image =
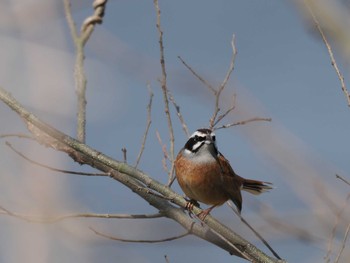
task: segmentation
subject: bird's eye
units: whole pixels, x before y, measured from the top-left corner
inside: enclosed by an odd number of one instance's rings
[[[214,134],[212,137],[213,142],[214,141],[216,140],[216,136]]]
[[[197,135],[194,137],[194,141],[197,142],[204,141],[205,139],[206,138]]]

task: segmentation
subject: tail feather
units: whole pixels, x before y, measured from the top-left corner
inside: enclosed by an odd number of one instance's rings
[[[242,190],[248,191],[249,192],[255,195],[258,195],[264,192],[268,192],[269,190],[273,189],[272,184],[273,183],[258,181],[256,180],[244,179],[242,185]]]

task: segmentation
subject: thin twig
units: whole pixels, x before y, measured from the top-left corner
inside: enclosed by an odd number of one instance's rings
[[[330,239],[328,243],[326,256],[324,257],[326,263],[330,262],[330,258],[333,248],[333,244],[336,233],[336,230],[339,224],[341,217],[347,206],[348,202],[350,199],[350,194],[348,194],[342,206],[336,214],[336,220],[334,226],[333,226]]]
[[[151,118],[152,101],[154,95],[150,87],[150,85],[147,85],[147,86],[149,93],[149,102],[147,106],[147,122],[145,130],[142,141],[140,150],[136,160],[135,167],[136,169],[141,159],[145,146],[146,141],[148,134],[149,129],[152,121]]]
[[[338,262],[343,251],[345,247],[345,245],[347,241],[350,229],[350,223],[349,223],[346,229],[342,243],[342,246],[334,262],[334,263],[338,263]]]
[[[219,127],[214,128],[214,130],[220,130],[218,129],[228,128],[233,126],[244,125],[251,122],[260,121],[266,121],[270,122],[273,120],[270,118],[266,118],[254,117],[256,118],[246,119],[248,120],[239,121],[234,123],[223,125]]]
[[[222,92],[225,88],[227,84],[234,69],[234,65],[237,52],[235,45],[235,34],[234,36],[233,34],[231,43],[232,51],[232,55],[229,68],[224,79],[222,83],[216,91],[215,98],[215,105],[214,112],[210,120],[209,126],[211,130],[212,129],[213,129],[218,114],[220,110],[220,106],[219,108],[220,102],[220,97]]]
[[[69,174],[81,175],[88,176],[109,176],[105,173],[95,173],[79,172],[68,170],[60,169],[49,166],[38,162],[33,160],[26,156],[22,153],[17,150],[7,141],[6,140],[6,145],[17,154],[26,160],[35,165],[48,169],[52,171]]]
[[[7,209],[0,205],[0,214],[11,216],[28,222],[37,223],[45,223],[49,224],[71,218],[92,218],[115,219],[150,219],[164,217],[163,213],[147,214],[108,214],[86,213],[78,213],[56,216],[58,217],[53,217],[45,218],[41,216],[26,215],[13,212]]]
[[[178,56],[179,59],[184,65],[194,76],[198,78],[198,80],[202,82],[215,96],[217,92],[216,90],[215,90],[211,84],[202,77],[190,66],[183,60],[181,56]]]
[[[123,162],[126,163],[127,163],[127,151],[126,147],[123,147],[121,150],[123,154]]]
[[[281,259],[281,258],[274,250],[269,244],[261,235],[261,234],[256,231],[243,217],[233,206],[229,201],[227,203],[228,205],[235,213],[248,228],[260,239],[263,243],[271,252],[277,259]]]
[[[157,243],[170,241],[182,238],[191,234],[188,230],[186,233],[180,235],[162,239],[154,240],[140,240],[128,239],[124,239],[113,236],[108,235],[98,231],[91,227],[88,228],[95,233],[95,234],[109,239],[112,240],[124,242],[135,243]]]
[[[13,133],[9,134],[2,134],[1,133],[0,138],[12,137],[23,138],[33,140],[35,141],[35,138],[33,136],[25,134],[16,133]]]
[[[185,121],[184,120],[183,115],[181,113],[180,108],[176,102],[172,93],[168,91],[169,99],[172,103],[175,109],[180,122],[182,126],[182,128],[185,133],[187,137],[190,137],[190,134],[187,126]]]
[[[72,38],[75,46],[76,52],[76,57],[74,70],[75,82],[77,98],[77,139],[84,143],[86,139],[86,94],[87,80],[84,69],[84,58],[85,60],[84,47],[92,33],[94,29],[96,24],[102,23],[102,19],[104,15],[105,7],[107,0],[95,0],[93,4],[94,11],[93,15],[85,19],[82,25],[80,36],[78,33],[72,16],[70,0],[64,0],[65,13],[67,22],[70,29]]]
[[[234,94],[232,100],[232,104],[230,108],[224,113],[218,116],[217,119],[213,125],[214,127],[224,118],[232,111],[235,109],[236,105],[236,94]]]
[[[166,263],[170,263],[170,262],[167,255],[164,255],[164,256]]]
[[[346,179],[341,176],[337,174],[336,173],[336,178],[340,179],[341,180],[347,184],[350,185],[350,182],[346,180]]]
[[[163,40],[163,32],[161,26],[161,22],[160,15],[161,13],[159,5],[158,0],[154,0],[154,5],[156,10],[156,14],[157,20],[156,25],[159,35],[160,62],[162,71],[161,86],[163,94],[163,98],[164,102],[165,112],[168,124],[169,135],[170,145],[170,157],[171,167],[168,174],[168,181],[171,181],[172,175],[173,177],[174,167],[175,154],[174,151],[174,140],[175,142],[174,134],[171,117],[170,115],[169,104],[168,94],[167,87],[167,76],[165,64],[165,60]]]
[[[167,166],[167,160],[169,159],[168,154],[166,147],[165,143],[164,145],[162,141],[162,140],[158,131],[156,131],[156,136],[160,145],[162,149],[163,155],[162,162],[163,168],[168,174],[169,170]]]
[[[347,89],[345,83],[343,74],[340,71],[333,54],[332,48],[329,42],[328,41],[326,36],[315,14],[312,9],[307,2],[305,0],[305,4],[315,24],[317,29],[321,35],[322,39],[325,44],[330,57],[331,63],[331,64],[335,70],[341,85],[341,88],[344,94],[347,101],[348,106],[350,107],[350,94]]]

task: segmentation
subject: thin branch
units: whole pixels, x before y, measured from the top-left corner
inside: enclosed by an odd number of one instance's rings
[[[232,111],[235,109],[236,105],[236,94],[234,94],[232,100],[232,104],[230,108],[224,113],[218,116],[217,120],[214,122],[213,127],[214,127],[224,118]]]
[[[51,217],[45,218],[41,216],[34,216],[26,215],[18,213],[15,213],[7,209],[0,205],[0,214],[14,217],[18,219],[33,223],[44,223],[49,224],[58,222],[66,219],[75,218],[92,218],[115,219],[151,219],[163,217],[165,216],[161,213],[149,214],[108,214],[86,213],[78,213],[56,216],[58,217]]]
[[[342,253],[345,247],[345,245],[347,241],[350,229],[350,223],[349,223],[346,229],[342,243],[342,246],[334,262],[334,263],[338,263]]]
[[[167,160],[169,159],[168,154],[166,147],[165,143],[164,145],[162,141],[162,140],[158,131],[156,131],[156,136],[160,145],[162,149],[163,155],[162,161],[163,169],[168,173],[169,171],[167,165]]]
[[[204,84],[215,96],[217,92],[216,90],[215,90],[211,84],[202,77],[190,66],[183,60],[181,56],[178,56],[179,59],[183,64],[194,76],[198,78],[198,80]]]
[[[164,255],[164,256],[166,263],[170,263],[170,262],[167,255]]]
[[[341,180],[347,184],[348,185],[350,185],[350,182],[346,180],[346,179],[341,176],[337,174],[336,173],[336,178],[340,179]]]
[[[77,139],[84,143],[86,139],[86,94],[87,80],[84,69],[84,61],[85,57],[84,52],[84,47],[92,33],[96,24],[102,23],[102,19],[104,15],[105,7],[108,0],[95,0],[93,4],[94,14],[86,19],[85,20],[82,25],[80,36],[78,33],[72,15],[70,3],[70,0],[63,0],[65,9],[66,19],[71,32],[72,38],[75,46],[76,52],[76,57],[74,71],[75,82],[77,98]]]
[[[10,134],[4,134],[0,135],[0,138],[13,137],[21,138],[30,139],[36,141],[34,137],[30,135],[17,133],[12,133]]]
[[[261,234],[254,229],[243,217],[233,206],[229,201],[227,203],[228,205],[235,213],[248,228],[256,235],[270,251],[277,259],[281,259],[281,258],[274,250],[269,244],[261,235]]]
[[[134,243],[159,243],[164,242],[171,241],[182,238],[191,234],[188,230],[186,233],[180,235],[162,239],[152,240],[140,240],[128,239],[124,239],[109,235],[103,233],[98,231],[91,227],[88,228],[95,233],[95,234],[109,239],[112,240],[123,242]]]
[[[87,18],[86,18],[81,27],[81,34],[82,44],[85,45],[92,33],[94,29],[96,24],[101,24],[103,21],[103,17],[104,17],[107,0],[95,0],[93,3],[94,13],[93,15]]]
[[[149,129],[152,121],[151,118],[152,101],[154,95],[150,87],[150,85],[147,86],[149,93],[149,102],[147,106],[147,122],[141,145],[141,147],[136,161],[135,167],[136,169],[141,159],[145,146],[146,141],[148,134]]]
[[[31,159],[20,152],[13,147],[10,143],[6,141],[6,145],[17,154],[24,159],[33,164],[50,170],[53,171],[62,173],[79,175],[90,176],[108,176],[108,174],[104,173],[95,173],[79,172],[68,170],[60,169],[49,166],[38,162]]]
[[[236,122],[234,123],[223,125],[219,127],[214,128],[214,130],[217,130],[225,128],[229,128],[233,126],[244,125],[251,122],[260,121],[265,121],[270,122],[273,120],[270,118],[265,118],[255,117],[253,118],[241,121]]]
[[[127,163],[127,151],[126,147],[123,147],[121,150],[123,154],[123,162],[126,163]]]
[[[325,258],[325,262],[330,262],[330,258],[333,248],[333,244],[336,233],[336,230],[339,224],[342,214],[344,213],[345,209],[347,206],[350,199],[350,194],[348,194],[343,204],[339,210],[336,214],[336,218],[335,223],[333,227],[331,232],[331,236],[328,243],[326,256],[323,258]],[[340,179],[346,183],[348,184],[350,183],[340,176],[336,174],[336,177]]]
[[[185,121],[184,120],[183,115],[181,113],[180,108],[176,102],[172,94],[168,90],[169,99],[172,103],[175,109],[180,122],[182,126],[182,128],[185,133],[187,137],[190,137],[190,134],[187,126]]]
[[[169,181],[170,181],[173,175],[174,169],[174,162],[175,158],[174,147],[174,141],[175,141],[172,123],[169,107],[169,103],[167,87],[167,76],[165,64],[164,48],[163,41],[163,32],[161,26],[160,13],[161,13],[159,5],[158,0],[154,0],[154,5],[156,10],[156,14],[157,20],[156,25],[159,35],[160,62],[162,71],[161,86],[163,94],[163,98],[164,102],[165,112],[168,124],[169,135],[170,141],[170,157],[171,167],[168,174]]]
[[[237,52],[235,45],[235,34],[234,36],[233,34],[231,43],[232,51],[232,55],[229,68],[223,81],[219,88],[216,90],[215,99],[215,106],[213,116],[211,117],[209,125],[210,129],[213,129],[218,114],[220,110],[219,103],[220,105],[220,97],[222,92],[225,88],[227,84],[234,69],[234,65]]]
[[[329,42],[328,41],[326,36],[315,14],[312,9],[307,2],[305,0],[305,4],[314,22],[316,27],[320,34],[324,43],[325,44],[330,57],[331,63],[337,75],[341,85],[341,88],[344,94],[347,101],[348,106],[350,107],[350,94],[347,89],[345,83],[343,74],[340,71],[333,54],[332,48]]]

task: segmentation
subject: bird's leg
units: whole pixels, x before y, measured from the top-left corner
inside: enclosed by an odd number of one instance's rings
[[[214,205],[204,210],[197,215],[197,216],[201,221],[205,221],[204,220],[209,213],[210,213],[212,209],[216,207],[218,205]]]
[[[199,207],[200,207],[199,203],[196,200],[192,199],[188,200],[185,198],[187,202],[186,205],[185,209],[186,208],[189,212],[189,215],[192,219],[192,213],[193,215],[192,211],[194,206]]]

